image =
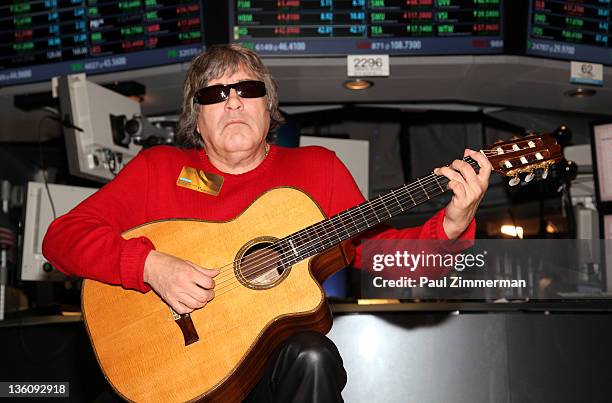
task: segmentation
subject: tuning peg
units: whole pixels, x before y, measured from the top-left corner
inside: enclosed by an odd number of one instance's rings
[[[520,137],[516,135],[512,137],[511,140],[518,140],[522,138]]]
[[[527,175],[526,175],[524,179],[526,183],[527,183],[531,181],[535,178],[535,176],[534,172],[531,172]]]
[[[509,185],[511,186],[515,186],[519,184],[520,183],[520,179],[517,175],[509,180]]]
[[[549,167],[545,168],[542,174],[542,179],[546,179],[548,175],[549,171],[548,168]]]

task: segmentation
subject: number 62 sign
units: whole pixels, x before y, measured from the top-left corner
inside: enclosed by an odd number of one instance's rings
[[[573,61],[570,63],[571,69],[571,73],[570,82],[573,84],[585,84],[603,86],[603,64],[597,64]]]

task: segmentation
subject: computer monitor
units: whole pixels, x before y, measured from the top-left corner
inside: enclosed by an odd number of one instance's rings
[[[64,123],[64,131],[70,174],[77,176],[104,182],[112,179],[118,172],[141,148],[130,141],[113,135],[113,125],[123,116],[130,118],[137,115],[141,115],[141,109],[139,103],[129,98],[87,80],[85,74],[58,77],[57,90],[60,101],[61,116]]]
[[[605,214],[602,218],[603,224],[602,226],[603,232],[605,258],[606,288],[607,292],[612,293],[612,214]]]
[[[504,51],[503,30],[503,0],[471,1],[467,2],[420,0],[393,1],[373,0],[332,1],[328,0],[305,2],[291,0],[263,1],[234,0],[229,2],[229,25],[231,41],[240,43],[264,55],[271,56],[373,54],[416,55],[498,54]]]
[[[609,26],[612,7],[609,0],[589,1],[557,0],[529,0],[528,29],[526,53],[530,55],[612,65],[612,49],[610,45]]]
[[[0,7],[0,20],[2,27],[0,34],[0,85],[5,86],[46,81],[55,76],[82,73],[90,75],[187,62],[204,48],[204,23],[203,0],[161,1],[157,0],[137,1],[122,1],[42,0],[38,1],[1,2]]]
[[[50,265],[42,254],[42,242],[49,226],[53,220],[53,209],[47,192],[44,183],[30,182],[27,185],[23,237],[23,244],[20,279],[26,281],[60,281],[65,280],[66,276]],[[93,188],[48,184],[49,191],[57,216],[63,215],[73,208],[83,200],[99,189]]]
[[[300,136],[300,146],[310,146],[315,145],[327,148],[335,152],[338,157],[345,165],[355,180],[359,189],[363,195],[365,199],[369,199],[369,141],[352,139],[341,139],[328,137],[306,136]]]
[[[595,177],[596,194],[598,203],[607,203],[612,202],[612,122],[610,123],[601,123],[593,124],[591,133],[593,161],[593,169]]]
[[[359,189],[363,195],[365,199],[369,199],[369,141],[350,139],[342,139],[326,137],[306,136],[300,136],[300,146],[308,146],[315,145],[325,147],[335,152],[338,157],[345,165],[355,180]],[[347,272],[344,270],[335,274],[325,281],[323,285],[327,296],[345,298],[348,296],[347,282]]]

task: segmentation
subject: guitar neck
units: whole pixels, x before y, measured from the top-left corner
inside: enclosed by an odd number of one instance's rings
[[[292,234],[276,242],[276,247],[281,249],[283,257],[283,266],[287,267],[304,259],[317,254],[365,231],[393,217],[403,213],[448,191],[447,185],[449,181],[446,177],[436,175],[432,173],[396,188],[373,199],[360,204]],[[478,163],[470,157],[465,157],[463,160],[469,163],[476,171],[479,167]]]

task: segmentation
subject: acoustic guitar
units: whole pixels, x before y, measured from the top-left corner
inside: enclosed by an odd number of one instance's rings
[[[446,192],[448,179],[431,174],[328,218],[308,195],[298,189],[283,187],[270,190],[260,196],[242,213],[231,221],[219,222],[180,219],[151,222],[124,232],[124,238],[145,236],[151,240],[159,251],[191,261],[203,267],[221,269],[216,279],[215,298],[203,308],[186,315],[177,315],[155,292],[143,293],[91,280],[84,280],[82,300],[85,323],[99,363],[107,379],[121,396],[128,400],[170,402],[203,400],[229,402],[243,399],[259,379],[271,353],[282,341],[295,332],[309,329],[325,333],[331,328],[332,317],[320,283],[332,274],[348,265],[354,257],[353,237],[385,220]],[[549,166],[562,159],[560,147],[550,135],[530,135],[520,139],[497,143],[481,151],[492,163],[494,171],[511,178],[511,184],[517,184],[522,176],[528,182],[537,174],[545,177]],[[476,171],[480,166],[471,158],[465,159]]]

